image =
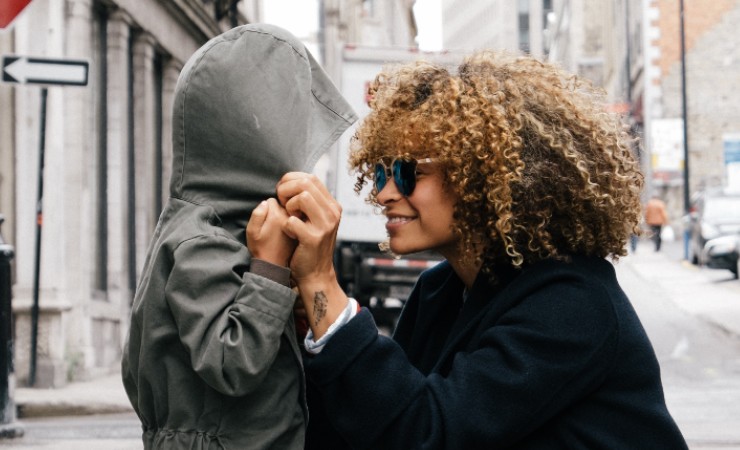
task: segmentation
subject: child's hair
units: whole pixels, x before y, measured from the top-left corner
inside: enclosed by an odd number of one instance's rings
[[[369,90],[371,111],[358,129],[353,139],[349,165],[358,170],[356,190],[372,179],[372,165],[384,156],[437,157],[445,170],[447,186],[460,198],[455,209],[453,230],[460,238],[460,248],[464,256],[477,258],[488,272],[501,263],[517,267],[547,258],[567,258],[570,253],[617,258],[626,254],[626,243],[632,233],[638,234],[641,212],[640,197],[644,179],[631,149],[634,144],[619,116],[608,112],[604,94],[589,83],[554,66],[531,58],[487,51],[470,54],[453,75],[443,66],[422,62],[386,67],[376,78]],[[372,192],[368,200],[377,205],[376,192]]]

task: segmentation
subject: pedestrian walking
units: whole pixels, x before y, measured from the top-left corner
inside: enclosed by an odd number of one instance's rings
[[[654,242],[656,252],[660,251],[662,242],[662,238],[661,234],[664,226],[668,225],[668,219],[665,202],[657,195],[653,195],[647,203],[645,207],[645,222],[650,227],[651,233],[651,237]]]
[[[173,116],[173,170],[169,197],[154,234],[134,298],[130,329],[123,355],[122,370],[125,390],[142,423],[144,449],[303,449],[307,414],[301,355],[293,318],[295,295],[290,286],[288,264],[295,244],[284,236],[261,232],[281,225],[288,217],[274,198],[276,182],[288,170],[310,170],[317,159],[354,120],[354,113],[301,42],[281,28],[261,24],[237,27],[209,41],[187,61],[176,86]],[[247,224],[245,211],[252,216]]]
[[[666,407],[656,355],[607,258],[624,257],[630,233],[637,233],[641,215],[640,193],[643,179],[618,119],[605,111],[605,99],[586,82],[536,59],[480,51],[465,60],[454,75],[442,66],[421,62],[384,70],[371,86],[371,112],[355,133],[350,164],[359,171],[356,189],[371,181],[374,187],[369,198],[387,216],[388,247],[395,255],[433,249],[446,260],[422,274],[404,308],[392,340],[379,334],[370,314],[345,295],[337,283],[332,257],[342,209],[316,177],[303,173],[287,173],[278,184],[278,198],[290,216],[281,231],[298,240],[290,265],[311,328],[306,341],[310,418],[307,448],[415,449],[566,448],[628,448],[687,449],[686,443]]]

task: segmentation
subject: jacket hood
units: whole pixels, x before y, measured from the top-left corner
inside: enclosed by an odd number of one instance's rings
[[[263,24],[251,24],[234,28],[210,40],[193,55],[184,66],[176,85],[173,116],[173,168],[170,189],[171,197],[212,206],[226,228],[236,234],[241,234],[252,211],[261,200],[275,196],[276,183],[283,174],[290,171],[310,172],[318,159],[356,119],[355,114],[325,73],[300,41],[288,32],[275,26]]]

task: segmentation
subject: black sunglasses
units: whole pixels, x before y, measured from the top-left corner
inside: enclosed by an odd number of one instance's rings
[[[417,169],[417,165],[434,162],[435,158],[424,158],[419,160],[413,159],[393,159],[389,167],[382,160],[375,165],[374,176],[374,181],[376,194],[380,192],[386,185],[389,179],[392,177],[400,193],[406,197],[411,195],[416,185]]]

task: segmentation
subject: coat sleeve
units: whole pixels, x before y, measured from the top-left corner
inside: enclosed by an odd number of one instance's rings
[[[523,302],[493,323],[484,323],[472,346],[454,356],[448,373],[424,375],[410,363],[401,347],[391,339],[378,335],[369,313],[365,311],[334,335],[322,353],[306,362],[307,375],[321,392],[327,415],[338,433],[354,448],[380,448],[389,449],[422,448],[429,449],[506,447],[545,422],[601,382],[612,361],[616,342],[616,316],[608,301],[590,301],[596,293],[569,288],[549,291],[547,298],[535,297]]]
[[[225,395],[240,396],[248,393],[259,385],[276,357],[287,321],[291,315],[296,294],[289,288],[266,278],[247,272],[248,250],[236,241],[221,236],[213,235],[194,238],[180,244],[174,252],[173,268],[165,288],[165,296],[177,326],[180,339],[190,357],[192,368],[212,387]]]

